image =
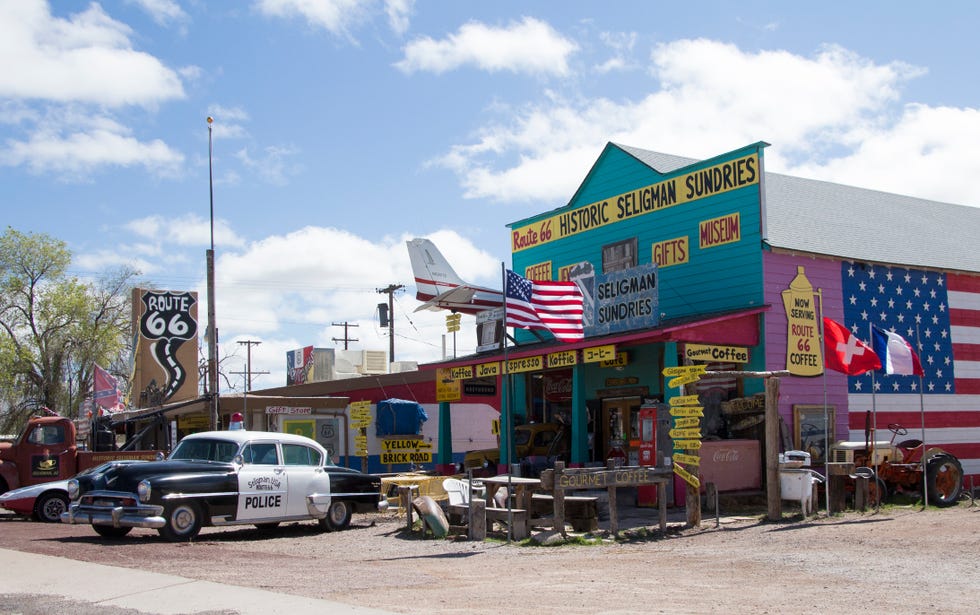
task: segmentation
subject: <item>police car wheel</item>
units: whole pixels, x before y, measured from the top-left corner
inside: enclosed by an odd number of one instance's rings
[[[353,510],[348,502],[336,500],[331,502],[325,518],[319,520],[320,526],[328,531],[340,531],[346,529],[350,524]]]
[[[202,517],[199,505],[192,501],[184,501],[165,505],[164,514],[167,523],[157,531],[166,540],[170,542],[188,542],[197,536],[202,526]]]

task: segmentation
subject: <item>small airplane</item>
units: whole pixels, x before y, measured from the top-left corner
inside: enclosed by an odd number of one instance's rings
[[[502,291],[470,284],[462,280],[439,250],[429,239],[418,238],[407,241],[407,245],[417,288],[416,298],[424,303],[414,311],[443,309],[468,314],[473,314],[503,306]]]

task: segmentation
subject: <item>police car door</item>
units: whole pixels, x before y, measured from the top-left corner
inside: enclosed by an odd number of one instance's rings
[[[307,497],[312,495],[318,514],[325,514],[329,506],[330,484],[329,476],[323,468],[324,459],[320,450],[301,444],[292,444],[282,443],[284,460],[289,478],[289,491],[287,497],[287,515],[292,516],[304,516],[309,517],[311,513],[307,504]]]
[[[288,486],[287,477],[276,442],[272,441],[252,441],[242,451],[243,463],[238,475],[238,488],[239,492],[236,519],[240,521],[247,520],[280,519],[286,515],[287,492]]]

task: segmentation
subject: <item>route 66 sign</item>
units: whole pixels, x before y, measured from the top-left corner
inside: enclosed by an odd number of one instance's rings
[[[196,293],[185,291],[170,291],[137,289],[134,295],[134,308],[139,312],[133,316],[137,320],[140,342],[137,354],[137,390],[143,392],[149,387],[159,391],[159,399],[156,403],[192,398],[197,395],[197,346],[196,342],[198,331]]]

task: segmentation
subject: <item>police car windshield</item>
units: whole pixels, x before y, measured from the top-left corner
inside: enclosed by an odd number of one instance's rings
[[[199,438],[201,439],[185,439],[180,442],[171,454],[170,459],[177,460],[201,460],[206,461],[231,462],[238,450],[238,443],[221,440]]]

